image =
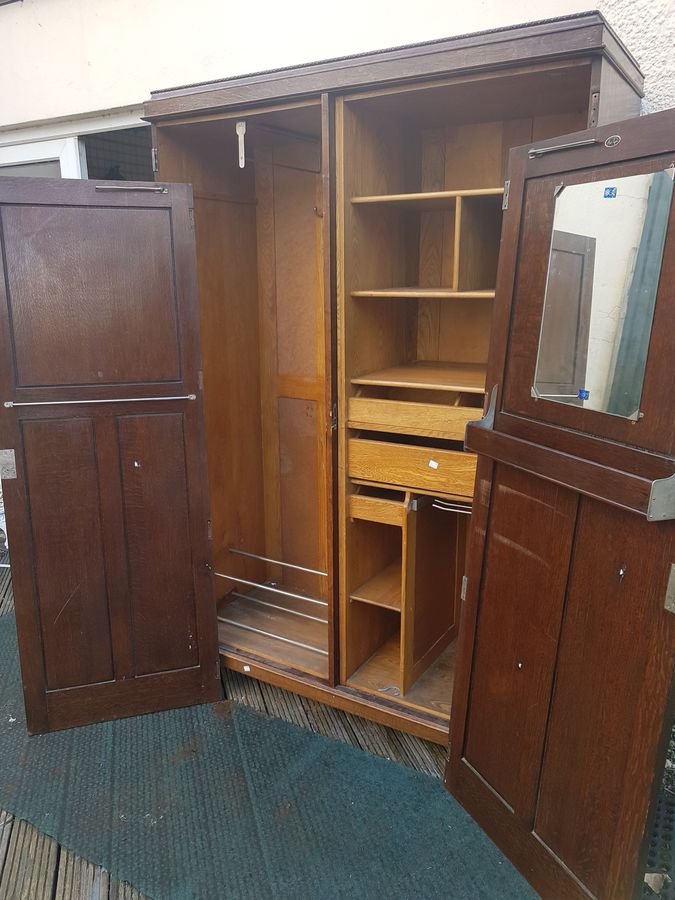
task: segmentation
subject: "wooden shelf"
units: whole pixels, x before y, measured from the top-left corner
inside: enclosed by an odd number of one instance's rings
[[[347,681],[348,686],[355,687],[365,692],[394,699],[398,702],[416,709],[434,713],[449,720],[452,698],[457,640],[453,641],[441,654],[438,658],[415,682],[405,695],[401,695],[399,688],[400,668],[400,645],[398,633],[382,645]]]
[[[351,203],[357,205],[371,205],[375,204],[426,209],[448,208],[453,206],[457,198],[476,197],[494,197],[503,195],[503,187],[492,188],[443,191],[408,193],[382,195],[362,196],[353,197]]]
[[[401,561],[397,560],[358,588],[351,595],[351,600],[370,604],[397,611],[401,610],[401,580],[402,574]]]
[[[394,299],[436,299],[459,300],[490,300],[495,298],[495,290],[482,290],[460,291],[447,288],[426,288],[414,287],[404,287],[383,289],[357,290],[351,292],[351,296],[355,298]]]
[[[482,364],[461,364],[420,361],[376,371],[351,379],[351,383],[357,385],[405,388],[480,394],[485,392],[486,366]]]

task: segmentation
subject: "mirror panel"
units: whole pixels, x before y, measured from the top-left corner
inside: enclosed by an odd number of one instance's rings
[[[569,404],[631,419],[638,418],[655,303],[673,191],[673,168],[664,171],[557,187],[554,218],[539,346],[532,395],[539,399]]]

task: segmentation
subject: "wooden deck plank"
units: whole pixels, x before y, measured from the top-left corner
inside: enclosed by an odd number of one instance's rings
[[[0,879],[1,879],[8,850],[10,837],[14,822],[13,816],[3,810],[0,810]]]
[[[51,838],[41,833],[25,821],[17,821],[12,828],[5,863],[0,880],[0,900],[52,900],[59,857],[59,845]]]
[[[109,875],[105,870],[77,856],[72,852],[62,849],[59,860],[56,889],[53,900],[109,900]]]

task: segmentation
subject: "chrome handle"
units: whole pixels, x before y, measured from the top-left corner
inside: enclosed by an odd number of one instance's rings
[[[158,193],[167,194],[168,192],[168,187],[161,185],[129,185],[121,184],[115,185],[95,185],[95,191],[140,192]]]
[[[98,399],[47,401],[20,402],[6,401],[3,404],[5,408],[43,406],[64,405],[101,404],[136,402],[151,402],[166,401],[189,400],[196,400],[196,394],[187,394],[189,395],[169,396],[141,397]]]

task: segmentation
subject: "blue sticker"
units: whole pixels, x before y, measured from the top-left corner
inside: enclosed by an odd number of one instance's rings
[[[585,389],[579,389],[578,394],[578,399],[583,400],[588,400],[590,395],[589,391]]]
[[[605,187],[604,192],[604,198],[616,198],[617,194],[617,187]]]

